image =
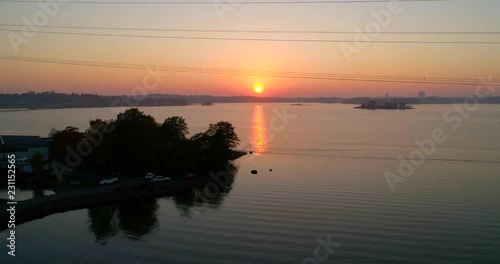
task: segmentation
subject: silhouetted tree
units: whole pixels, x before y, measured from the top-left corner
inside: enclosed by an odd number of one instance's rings
[[[85,132],[85,136],[87,141],[93,146],[93,150],[90,155],[87,159],[87,165],[91,166],[92,168],[101,170],[106,172],[112,170],[110,167],[112,160],[114,140],[112,133],[115,128],[115,120],[108,120],[96,119],[94,120],[90,120],[90,126]]]
[[[210,143],[212,149],[214,150],[227,151],[235,147],[239,144],[240,140],[235,132],[232,124],[226,121],[222,121],[215,124],[210,124],[209,128],[205,133]]]
[[[209,140],[209,136],[205,133],[197,133],[191,137],[190,140],[192,141],[197,145],[199,150],[203,152],[208,152],[210,149],[211,148]]]
[[[117,117],[113,134],[113,163],[114,167],[121,171],[134,172],[138,170],[143,171],[154,165],[154,148],[158,133],[158,126],[153,117],[145,114],[136,108],[131,108],[120,114]]]
[[[52,146],[52,150],[53,154],[57,157],[64,158],[68,153],[70,148],[75,150],[79,142],[85,138],[85,134],[79,131],[77,127],[68,126],[64,130],[60,130],[52,129],[49,135],[53,140]]]
[[[186,139],[186,135],[190,133],[186,122],[184,118],[177,116],[166,118],[159,130],[159,139],[161,143],[168,143],[181,141]]]

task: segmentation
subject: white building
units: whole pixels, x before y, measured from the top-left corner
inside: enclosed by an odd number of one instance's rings
[[[16,168],[24,172],[29,173],[32,171],[31,166],[29,160],[36,152],[40,152],[43,156],[45,161],[49,161],[49,144],[43,139],[37,136],[4,136],[0,135],[0,164],[2,168],[5,168],[8,164],[7,160],[9,155],[14,154],[16,158]],[[44,170],[48,170],[49,166],[48,163],[44,166]]]

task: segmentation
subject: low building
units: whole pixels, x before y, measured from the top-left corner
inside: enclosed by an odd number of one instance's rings
[[[45,160],[49,161],[49,150],[50,146],[43,138],[36,136],[20,136],[4,135],[0,135],[0,166],[3,168],[7,167],[8,163],[8,155],[14,154],[16,158],[16,168],[23,172],[28,173],[32,172],[31,166],[29,160],[37,152],[42,154]],[[44,166],[44,170],[48,170],[49,166],[48,163]]]

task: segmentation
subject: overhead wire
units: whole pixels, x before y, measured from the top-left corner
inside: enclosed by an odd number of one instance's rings
[[[143,38],[175,39],[204,40],[234,41],[247,41],[270,42],[299,42],[322,43],[357,43],[358,41],[351,39],[295,39],[273,38],[248,38],[226,37],[216,37],[182,36],[169,36],[149,35],[127,34],[92,33],[74,32],[66,32],[48,31],[36,30],[37,33],[49,34],[68,35],[98,36],[101,37],[120,37]],[[405,40],[371,40],[370,43],[400,44],[487,44],[500,44],[500,41],[439,41]],[[0,31],[15,32],[24,32],[24,30],[16,29],[0,29]]]
[[[401,83],[426,84],[457,85],[500,85],[500,80],[488,80],[487,84],[483,83],[479,80],[467,78],[426,77],[424,76],[394,76],[372,75],[339,74],[327,73],[301,72],[260,71],[252,70],[191,67],[169,66],[137,64],[110,62],[103,62],[76,60],[68,60],[44,58],[9,56],[1,55],[0,59],[5,60],[45,63],[94,67],[101,67],[125,69],[139,69],[141,70],[154,68],[156,70],[162,71],[209,74],[238,75],[283,78],[306,79],[326,80],[347,81],[378,82]]]
[[[355,31],[325,30],[259,30],[237,29],[196,29],[188,28],[184,29],[180,28],[147,28],[125,27],[100,27],[78,26],[50,25],[46,25],[39,28],[62,29],[96,30],[107,30],[130,31],[148,31],[171,32],[194,32],[203,33],[201,32],[210,33],[241,33],[286,34],[357,34],[363,32]],[[376,33],[383,35],[461,35],[500,35],[500,31],[384,31]],[[0,23],[0,26],[9,27],[24,27],[24,24],[4,23]]]
[[[322,1],[242,1],[234,2],[235,5],[260,5],[269,4],[274,5],[319,4],[363,4],[370,3],[407,2],[451,2],[456,0],[397,0],[399,1],[391,0],[359,0],[355,1],[349,0],[324,0]],[[144,1],[68,1],[63,4],[82,4],[117,5],[209,5],[222,4],[224,3],[213,1],[149,1]],[[44,1],[30,0],[0,0],[0,3],[44,3]]]

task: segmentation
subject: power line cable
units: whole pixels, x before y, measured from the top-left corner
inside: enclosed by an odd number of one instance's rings
[[[220,2],[194,1],[124,1],[70,1],[63,4],[92,4],[107,5],[111,4],[130,5],[208,5],[223,4]],[[330,1],[241,1],[233,4],[244,5],[281,4],[279,5],[286,4],[355,4],[380,3],[396,2],[395,0],[361,0],[357,1],[343,0],[332,0]],[[43,1],[29,0],[0,0],[0,3],[44,3]],[[456,0],[399,0],[398,2],[450,2]]]
[[[212,74],[235,75],[285,78],[326,80],[349,81],[378,82],[397,83],[430,84],[453,85],[487,85],[477,80],[472,79],[433,77],[390,76],[374,75],[357,75],[341,74],[319,73],[297,72],[262,71],[248,70],[212,68],[190,67],[168,66],[156,66],[156,70],[175,72],[197,73]],[[152,65],[106,62],[100,62],[76,60],[69,60],[42,58],[7,56],[0,56],[0,59],[7,60],[45,63],[94,67],[101,67],[125,69],[138,69],[142,70],[150,68]],[[500,80],[489,80],[488,85],[500,85]]]
[[[174,39],[204,40],[234,41],[249,41],[272,42],[304,42],[327,43],[347,43],[358,42],[354,40],[343,40],[335,39],[337,40],[319,39],[294,39],[272,38],[246,38],[224,37],[201,37],[179,36],[168,36],[148,35],[126,34],[89,33],[73,32],[40,31],[35,31],[38,33],[48,34],[67,35],[95,36],[104,37],[121,37],[144,38]],[[371,40],[370,43],[403,44],[500,44],[500,41],[426,41],[404,40]],[[25,32],[22,30],[16,30],[0,29],[0,31],[15,32]]]
[[[357,34],[361,32],[357,31],[346,31],[324,30],[313,30],[315,31],[308,30],[228,30],[206,29],[190,29],[168,28],[144,28],[122,27],[98,27],[76,26],[64,26],[59,25],[55,26],[44,26],[40,28],[67,29],[96,30],[109,30],[132,31],[149,31],[172,32],[195,32],[202,33],[200,32],[215,33],[251,33],[294,34]],[[454,32],[450,31],[422,31],[418,32],[412,31],[393,31],[389,32],[377,32],[377,34],[393,34],[397,35],[401,34],[416,35],[499,35],[500,31],[483,31],[479,32],[471,31],[458,31]],[[24,27],[24,24],[18,24],[0,23],[0,26],[15,27]]]

